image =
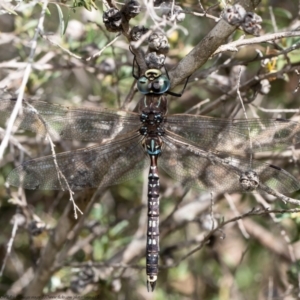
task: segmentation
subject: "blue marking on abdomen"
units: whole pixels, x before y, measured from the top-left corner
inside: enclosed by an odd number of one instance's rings
[[[159,149],[154,151],[148,150],[147,149],[147,153],[150,155],[159,155],[161,152],[161,150]]]

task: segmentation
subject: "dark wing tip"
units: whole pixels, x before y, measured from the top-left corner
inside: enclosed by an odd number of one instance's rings
[[[277,118],[274,120],[280,122],[285,123],[291,123],[291,120],[283,118]]]

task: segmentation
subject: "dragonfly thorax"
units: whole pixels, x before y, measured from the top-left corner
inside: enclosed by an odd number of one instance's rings
[[[141,122],[145,124],[146,123],[151,125],[156,124],[161,124],[164,120],[164,118],[161,112],[150,112],[146,113],[142,113],[140,117]]]
[[[141,135],[154,137],[156,136],[160,136],[164,135],[164,130],[163,126],[164,120],[165,118],[163,113],[160,109],[159,106],[151,106],[143,108],[143,109],[140,116],[140,119],[143,124],[139,131]]]
[[[145,126],[142,126],[139,130],[140,134],[144,136],[149,136],[153,137],[158,136],[163,136],[165,132],[163,127],[162,126],[158,126],[155,124],[149,124]]]

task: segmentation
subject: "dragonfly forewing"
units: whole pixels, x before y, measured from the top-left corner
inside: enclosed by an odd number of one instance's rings
[[[300,142],[300,124],[289,120],[281,119],[237,119],[231,120],[217,119],[203,116],[191,115],[183,115],[172,115],[168,117],[165,127],[169,130],[197,144],[203,149],[224,152],[239,155],[246,155],[250,153],[271,150],[277,150],[292,144],[296,144]]]
[[[22,113],[19,114],[15,123],[14,127],[34,132],[43,137],[48,133],[53,139],[57,140],[61,139],[68,140],[72,139],[81,141],[94,142],[100,142],[105,139],[110,139],[134,130],[138,130],[140,126],[139,115],[135,113],[121,111],[107,110],[77,109],[59,105],[51,104],[41,101],[27,100],[22,102]],[[14,100],[0,100],[0,126],[4,126],[9,118],[16,103]]]

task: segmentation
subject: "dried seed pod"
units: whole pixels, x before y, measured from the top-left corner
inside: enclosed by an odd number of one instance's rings
[[[169,11],[166,15],[168,20],[173,21],[182,22],[185,18],[185,13],[184,15],[183,10],[180,6],[176,5],[175,5],[172,12],[172,8],[170,7]]]
[[[40,221],[33,220],[33,221],[29,223],[28,228],[29,232],[34,236],[37,236],[41,234],[46,228],[46,224],[44,222]]]
[[[134,26],[130,32],[130,37],[132,41],[138,41],[142,36],[143,35],[148,32],[148,28],[146,28],[143,26],[135,26],[135,28]]]
[[[236,5],[226,7],[223,12],[222,14],[222,18],[228,22],[230,24],[236,26],[241,26],[246,33],[252,34],[256,36],[259,35],[259,32],[262,26],[258,25],[262,22],[262,18],[258,15],[252,12],[246,12],[246,11],[241,5],[237,4],[234,4]]]
[[[243,24],[242,22],[242,27],[245,32],[253,35],[258,36],[261,29],[260,23],[262,22],[262,18],[258,15],[255,13],[251,12],[247,12]]]
[[[99,64],[99,68],[100,72],[104,73],[105,74],[111,74],[115,71],[116,67],[116,65],[115,60],[111,58],[108,58],[104,60]]]
[[[167,54],[170,47],[167,38],[164,33],[159,32],[155,32],[151,34],[148,40],[149,46],[150,51],[155,51],[158,53],[163,54]]]
[[[239,180],[241,186],[244,191],[255,191],[259,184],[259,177],[257,173],[253,170],[249,170],[247,171],[246,171],[242,174],[241,175]]]
[[[156,52],[151,52],[145,55],[145,61],[149,69],[155,68],[156,69],[160,69],[164,66],[165,60],[165,55],[161,54],[157,54]]]
[[[103,13],[103,21],[107,30],[111,32],[118,32],[122,30],[122,15],[120,11],[118,9],[114,8],[110,8],[110,9]]]
[[[236,4],[232,6],[227,6],[224,10],[222,14],[222,18],[228,22],[230,24],[234,26],[240,26],[243,22],[247,13],[245,9],[240,5],[238,4]]]
[[[71,290],[75,293],[81,293],[86,287],[88,285],[95,282],[96,281],[95,274],[94,270],[93,270],[92,266],[84,266],[76,277],[71,280],[71,284],[70,286]]]
[[[121,12],[125,19],[128,21],[132,18],[133,18],[139,14],[141,10],[141,7],[138,1],[134,0],[130,0],[126,2]]]

